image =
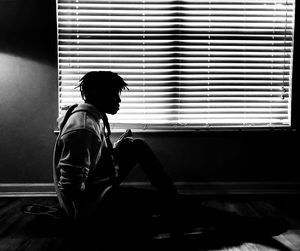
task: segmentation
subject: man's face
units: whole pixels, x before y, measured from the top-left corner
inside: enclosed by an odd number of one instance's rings
[[[96,95],[95,100],[93,103],[98,107],[98,109],[106,113],[111,114],[113,115],[117,113],[120,107],[121,99],[120,97],[121,93],[119,90],[114,90],[107,93],[106,93],[100,97]]]
[[[120,97],[121,93],[118,89],[117,91],[115,91],[110,94],[108,94],[107,99],[107,104],[105,108],[105,112],[113,115],[117,113],[120,107],[121,99]]]

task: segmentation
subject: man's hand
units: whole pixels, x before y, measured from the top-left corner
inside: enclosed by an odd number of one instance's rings
[[[116,148],[123,142],[130,141],[132,141],[133,140],[132,135],[132,131],[129,129],[127,129],[119,138],[114,144],[113,147]]]

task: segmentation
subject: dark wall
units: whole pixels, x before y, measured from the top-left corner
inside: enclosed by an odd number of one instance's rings
[[[299,162],[298,154],[299,144],[295,137],[295,132],[291,131],[245,131],[235,132],[230,131],[226,132],[201,132],[153,133],[143,134],[135,133],[135,137],[141,137],[147,140],[161,160],[168,171],[176,181],[191,182],[232,182],[246,181],[253,182],[274,181],[278,182],[299,181],[300,177],[297,173]],[[136,171],[129,180],[142,179],[146,178],[141,173]]]
[[[36,183],[52,181],[52,172],[51,168],[52,152],[55,136],[53,132],[56,126],[57,106],[57,60],[55,0],[36,0],[0,0],[0,7],[0,140],[0,183]],[[298,152],[299,146],[295,131],[259,131],[215,132],[203,131],[205,132],[161,132],[135,133],[136,136],[146,139],[173,178],[177,181],[205,182],[218,181],[299,181],[300,177],[296,174],[299,163]],[[128,179],[134,181],[144,180],[144,176],[136,170]],[[298,118],[295,108],[293,109],[294,117]],[[293,99],[296,100],[296,86]],[[295,69],[295,79],[296,83],[297,73]],[[115,134],[113,139],[119,135]]]

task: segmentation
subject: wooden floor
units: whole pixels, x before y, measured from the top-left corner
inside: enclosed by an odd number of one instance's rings
[[[255,198],[245,196],[242,198],[234,197],[218,198],[207,197],[201,199],[201,203],[205,205],[224,210],[237,212],[242,215],[269,216],[278,216],[283,217],[290,223],[290,229],[284,233],[274,237],[250,239],[252,238],[238,239],[234,236],[206,235],[200,228],[186,234],[186,238],[182,241],[177,243],[167,238],[165,233],[159,233],[151,242],[137,244],[141,240],[135,240],[135,243],[119,244],[120,249],[133,250],[135,246],[139,250],[170,250],[193,251],[206,250],[223,251],[228,250],[232,251],[261,250],[300,251],[300,202],[297,196],[267,196]],[[41,220],[39,216],[27,215],[23,214],[21,210],[22,206],[30,203],[47,204],[57,204],[57,198],[25,197],[23,198],[0,198],[0,251],[13,251],[17,250],[32,251],[37,251],[41,250],[46,251],[62,250],[67,251],[81,250],[85,251],[98,250],[110,250],[106,245],[105,249],[102,245],[101,235],[95,240],[94,244],[89,244],[86,239],[80,241],[80,232],[75,238],[66,235],[65,230],[56,222]],[[85,228],[80,230],[85,233]]]

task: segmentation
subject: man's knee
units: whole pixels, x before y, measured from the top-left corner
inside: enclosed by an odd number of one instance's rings
[[[133,142],[133,144],[136,150],[140,152],[140,151],[144,151],[145,149],[149,149],[149,147],[147,143],[148,142],[146,142],[142,139],[136,138],[138,139],[134,139]]]

